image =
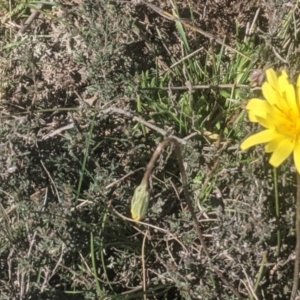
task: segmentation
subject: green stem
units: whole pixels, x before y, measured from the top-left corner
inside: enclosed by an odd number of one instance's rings
[[[103,297],[104,295],[104,294],[101,288],[99,279],[98,278],[97,273],[97,269],[95,256],[94,243],[94,239],[92,231],[90,234],[90,248],[92,264],[92,268],[94,277],[95,278],[96,288],[98,296]]]
[[[275,168],[273,168],[274,179],[275,205],[276,215],[277,223],[279,227],[280,213],[280,208],[278,190],[278,182],[277,169]],[[277,256],[279,256],[281,247],[281,234],[280,229],[278,226],[277,232]]]
[[[79,181],[76,194],[75,205],[77,204],[80,194],[85,173],[85,169],[86,167],[87,161],[89,154],[89,148],[91,144],[91,142],[95,121],[96,113],[95,113],[92,120],[91,125],[89,132],[88,139],[87,137],[86,145],[84,153],[83,161],[79,179]]]
[[[266,251],[263,255],[260,267],[258,272],[257,279],[255,285],[253,289],[255,294],[256,294],[258,288],[264,273],[266,262],[267,264],[267,253]],[[253,294],[250,298],[250,300],[252,300],[254,299],[254,295]],[[256,298],[257,300],[257,297]]]

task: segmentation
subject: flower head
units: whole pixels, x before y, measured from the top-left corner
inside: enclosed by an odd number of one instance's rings
[[[266,70],[267,81],[262,85],[262,90],[265,100],[255,98],[250,100],[246,107],[250,121],[258,123],[266,129],[247,138],[241,145],[241,149],[245,150],[253,146],[261,143],[265,143],[265,152],[272,153],[269,163],[276,168],[280,165],[293,153],[294,160],[297,171],[300,173],[300,75],[299,75],[296,86],[290,83],[286,72],[284,70],[278,77],[273,69]]]

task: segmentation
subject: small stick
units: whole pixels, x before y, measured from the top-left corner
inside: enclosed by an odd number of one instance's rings
[[[216,85],[212,84],[208,84],[206,85],[192,85],[189,87],[185,86],[169,87],[150,87],[140,88],[140,90],[174,90],[172,91],[181,90],[189,90],[208,89],[221,89],[244,88],[249,88],[249,85],[239,84],[220,84]]]
[[[295,256],[296,254],[294,265],[294,270],[293,285],[290,300],[295,300],[297,296],[299,281],[299,274],[300,254],[300,175],[297,171],[297,187],[296,214],[296,241]]]
[[[39,15],[44,5],[43,4],[39,4],[41,5],[38,5],[37,9],[34,9],[30,16],[28,18],[23,25],[19,30],[19,33],[23,34],[26,30]]]
[[[101,111],[100,114],[105,114],[116,113],[124,115],[131,118],[135,121],[142,124],[166,137],[167,135],[168,137],[168,132],[162,129],[151,123],[146,121],[143,119],[139,117],[135,116],[131,113],[122,109],[120,109],[115,107],[111,107]],[[170,137],[174,138],[177,142],[184,145],[187,144],[187,139],[182,139],[171,135]]]
[[[142,247],[142,261],[143,277],[143,287],[144,297],[143,295],[144,300],[147,300],[146,290],[147,288],[147,276],[146,272],[145,255],[145,250],[146,240],[148,233],[148,229],[145,234],[144,232],[144,235]]]

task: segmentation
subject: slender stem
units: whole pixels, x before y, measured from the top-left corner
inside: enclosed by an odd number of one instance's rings
[[[151,174],[155,166],[155,164],[160,155],[162,151],[168,144],[172,143],[175,147],[176,154],[182,178],[182,185],[184,190],[185,198],[187,204],[193,220],[195,229],[201,245],[205,254],[208,258],[210,263],[210,267],[212,268],[215,273],[232,292],[238,299],[243,299],[239,292],[235,289],[217,268],[213,266],[210,260],[210,257],[208,249],[203,237],[203,236],[192,202],[190,196],[188,188],[188,182],[187,177],[183,163],[179,142],[175,138],[169,137],[159,144],[146,167],[146,170],[142,179],[142,183],[147,185],[149,188],[149,182]]]
[[[166,139],[158,145],[149,162],[146,167],[146,170],[143,177],[141,184],[146,184],[149,188],[150,177],[155,166],[155,164],[161,153],[164,148],[171,142],[172,138],[168,138]]]
[[[142,247],[142,260],[143,278],[143,290],[144,294],[143,296],[144,300],[147,300],[146,290],[147,288],[147,275],[146,271],[145,254],[145,249],[146,241],[148,234],[148,230],[147,230],[144,235]]]
[[[195,228],[199,239],[203,249],[206,255],[209,256],[209,253],[205,242],[203,237],[202,232],[198,223],[197,216],[196,216],[190,196],[188,188],[188,183],[186,174],[185,169],[183,163],[183,159],[182,159],[180,147],[177,141],[176,140],[172,142],[175,144],[175,148],[179,165],[182,178],[182,183],[184,191],[186,201],[193,219]]]
[[[262,278],[264,273],[266,262],[267,264],[267,253],[266,251],[263,255],[260,267],[258,273],[256,277],[257,277],[256,282],[253,289],[254,291],[254,293],[256,293]],[[250,300],[252,300],[254,299],[254,295],[253,294],[250,298]]]
[[[273,168],[274,179],[274,183],[275,201],[275,207],[277,224],[279,225],[280,213],[280,209],[278,191],[278,182],[277,169],[275,168]],[[281,234],[280,229],[278,226],[277,233],[277,256],[279,256],[281,247]]]
[[[296,237],[295,258],[294,269],[293,286],[291,295],[290,300],[295,300],[297,296],[298,287],[299,281],[299,273],[300,253],[300,175],[297,171],[297,185],[296,214]]]
[[[93,274],[95,278],[96,288],[98,296],[100,296],[100,298],[104,296],[101,287],[100,282],[97,276],[97,269],[95,256],[94,241],[94,237],[92,231],[90,234],[90,248],[92,263]]]

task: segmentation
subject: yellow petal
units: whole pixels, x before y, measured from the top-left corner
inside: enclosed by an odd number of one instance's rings
[[[300,145],[299,141],[295,144],[293,156],[294,156],[294,161],[296,168],[299,174],[300,172]]]
[[[297,84],[297,87],[300,87],[300,73],[298,76],[297,82],[296,86]]]
[[[254,98],[250,100],[246,107],[247,110],[250,110],[254,112],[264,111],[268,114],[272,115],[277,114],[284,116],[282,112],[275,106],[274,105],[270,105],[267,101],[259,99]],[[262,114],[261,116],[263,116]]]
[[[251,98],[247,104],[246,109],[249,110],[257,109],[264,110],[267,108],[268,104],[266,101],[258,98],[252,98],[252,100]]]
[[[262,90],[263,94],[267,101],[271,106],[275,106],[281,111],[286,114],[288,111],[289,113],[289,108],[284,98],[280,95],[278,91],[278,86],[276,91],[266,82],[265,82],[262,87]]]
[[[270,86],[274,89],[276,89],[278,85],[277,81],[277,77],[276,72],[272,69],[267,69],[266,72],[267,81],[269,82]]]
[[[253,123],[257,123],[258,121],[256,115],[254,114],[250,111],[249,110],[248,115],[249,121]]]
[[[276,103],[276,99],[277,95],[275,91],[272,87],[268,82],[265,82],[262,86],[262,92],[264,97],[268,102],[271,105],[275,105]]]
[[[297,100],[297,104],[300,110],[300,73],[297,80],[296,92],[297,96],[296,94]]]
[[[245,150],[255,145],[263,143],[266,143],[273,139],[274,133],[274,131],[270,129],[269,129],[262,131],[247,138],[241,145],[241,149],[244,150]]]
[[[250,120],[252,116],[254,118],[256,118],[254,119],[259,118],[266,119],[268,116],[266,112],[264,111],[254,111],[252,110],[248,112],[248,116]]]
[[[287,70],[282,70],[281,75],[283,77],[287,78],[287,80],[289,76],[288,75],[286,71]]]
[[[250,121],[253,122],[259,122],[263,127],[267,128],[271,128],[275,126],[276,124],[272,121],[274,115],[278,114],[282,115],[282,114],[275,106],[271,106],[267,101],[259,99],[253,98],[255,99],[251,99],[246,107],[249,110],[248,115]]]
[[[278,80],[279,85],[281,90],[282,91],[286,102],[290,110],[292,110],[293,114],[293,116],[299,116],[299,112],[296,100],[295,90],[293,85],[289,83],[288,79],[283,76],[280,76]]]
[[[294,148],[294,144],[292,140],[290,139],[286,139],[282,141],[275,150],[272,155],[269,162],[272,166],[277,167],[283,163],[289,156],[292,152]]]
[[[284,127],[289,127],[291,123],[294,121],[290,119],[285,116],[283,116],[279,114],[273,113],[275,114],[270,114],[269,113],[268,118],[272,123],[274,127],[278,127],[278,131],[281,132],[281,130],[280,129]]]
[[[280,88],[279,89],[280,91],[284,91],[286,86],[290,84],[287,73],[284,70],[281,75],[278,78],[278,85],[276,89]]]
[[[270,129],[274,129],[275,127],[275,125],[272,119],[267,116],[266,118],[262,118],[258,116],[256,116],[256,119],[259,124],[265,128]]]
[[[248,111],[249,115],[249,119],[251,120],[251,116],[258,116],[264,118],[268,117],[267,116],[267,110],[268,106],[270,106],[266,101],[258,99],[251,99],[246,107],[246,108]]]
[[[284,138],[285,137],[280,134],[276,134],[278,135],[272,139],[265,147],[265,152],[268,153],[274,152],[280,145]]]

